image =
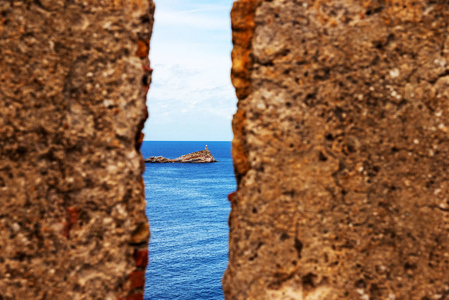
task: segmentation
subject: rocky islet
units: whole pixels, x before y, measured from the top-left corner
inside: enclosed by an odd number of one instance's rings
[[[145,160],[146,163],[210,163],[217,162],[211,153],[208,149],[207,144],[205,150],[195,152],[184,155],[174,159],[170,159],[162,156],[152,156],[146,159]]]

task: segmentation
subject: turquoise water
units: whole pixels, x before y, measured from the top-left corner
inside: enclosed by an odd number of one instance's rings
[[[236,189],[232,163],[230,142],[143,142],[142,153],[145,158],[151,156],[162,156],[173,158],[192,152],[203,150],[206,144],[218,163],[206,164],[146,164],[144,175],[147,205],[147,215],[150,221],[151,235],[149,250],[149,264],[146,274],[145,299],[223,299],[221,279],[226,268],[228,256],[228,227],[227,223],[230,206],[226,196]]]

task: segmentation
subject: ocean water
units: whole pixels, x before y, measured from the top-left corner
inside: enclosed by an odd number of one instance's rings
[[[231,156],[231,142],[150,142],[146,141],[142,146],[142,153],[145,158],[151,156],[163,156],[172,158],[204,149],[206,144],[218,163],[204,164],[146,164],[144,176],[147,205],[146,213],[150,221],[151,238],[149,248],[149,263],[146,274],[145,299],[181,299],[185,300],[212,299],[223,299],[221,280],[227,265],[228,255],[228,227],[227,222],[230,209],[227,195],[236,189]]]

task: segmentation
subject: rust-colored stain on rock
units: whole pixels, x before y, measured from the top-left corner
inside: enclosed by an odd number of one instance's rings
[[[70,231],[75,224],[77,223],[79,216],[79,210],[75,207],[68,207],[66,210],[66,221],[64,224],[64,228],[63,233],[64,237],[69,238]]]
[[[253,32],[255,27],[254,18],[254,13],[256,8],[261,2],[261,0],[245,0],[243,1],[235,1],[231,13],[232,26],[233,32],[232,38],[234,46],[231,56],[232,56],[232,66],[231,79],[236,91],[238,99],[244,99],[250,93],[249,74],[252,62],[250,57]]]
[[[129,279],[131,283],[131,288],[133,289],[137,288],[141,288],[143,287],[145,283],[145,279],[144,274],[143,272],[138,270],[139,271],[134,271],[129,275]]]
[[[134,254],[134,258],[136,266],[137,267],[146,267],[148,263],[148,250],[136,250]]]
[[[119,298],[119,300],[143,300],[144,298],[144,297],[143,293],[137,293],[139,294],[134,294],[129,296],[125,298]]]
[[[136,55],[137,56],[141,58],[143,58],[148,57],[149,53],[149,41],[138,40],[137,46]]]

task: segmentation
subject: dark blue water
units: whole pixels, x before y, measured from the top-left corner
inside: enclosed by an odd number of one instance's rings
[[[142,153],[145,158],[151,156],[162,156],[173,158],[196,151],[203,150],[206,144],[218,163],[204,164],[146,164],[144,175],[147,205],[147,215],[150,221],[151,235],[149,250],[150,260],[146,275],[145,299],[184,299],[223,299],[221,280],[227,264],[228,246],[228,227],[227,222],[230,206],[226,196],[236,188],[232,164],[230,142],[143,142]]]

